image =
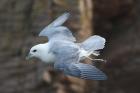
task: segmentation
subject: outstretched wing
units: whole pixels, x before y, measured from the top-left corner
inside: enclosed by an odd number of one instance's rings
[[[65,68],[64,73],[67,75],[69,75],[81,78],[81,79],[96,80],[106,80],[107,78],[107,76],[101,71],[94,66],[90,65],[91,64],[77,63],[72,63],[67,67]]]
[[[63,14],[56,19],[50,24],[49,23],[48,27],[56,27],[60,26],[69,18],[70,14],[69,13],[65,13]]]
[[[88,51],[92,51],[102,49],[104,48],[106,40],[102,37],[97,35],[95,35],[88,38],[88,39],[81,43],[80,47],[81,47],[86,50]]]
[[[53,51],[53,52],[56,56],[56,61],[54,65],[54,67],[55,69],[63,71],[65,75],[68,75],[77,77],[83,79],[98,80],[105,80],[107,78],[105,74],[101,71],[95,67],[91,65],[87,64],[79,63],[79,48],[74,44],[70,42],[64,42],[64,40],[62,44],[62,42],[58,42],[54,45],[57,45],[53,47],[51,51]],[[58,46],[57,43],[60,43]]]
[[[73,36],[71,32],[67,27],[63,26],[61,26],[69,17],[70,14],[69,13],[65,13],[59,17],[46,27],[39,33],[39,36],[47,36],[49,40],[50,39],[62,39],[72,41],[76,41],[75,37]]]

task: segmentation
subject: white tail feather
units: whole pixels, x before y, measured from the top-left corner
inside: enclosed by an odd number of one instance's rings
[[[90,55],[99,56],[100,55],[99,51],[96,50],[103,49],[104,48],[105,42],[106,40],[104,38],[97,35],[95,35],[88,38],[88,39],[83,42],[79,44],[80,48],[80,57],[79,55],[80,59],[81,60],[82,60],[86,58],[87,58],[94,61],[105,61],[102,59],[94,59],[90,58]]]

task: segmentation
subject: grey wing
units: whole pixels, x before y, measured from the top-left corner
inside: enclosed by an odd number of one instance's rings
[[[65,13],[63,14],[56,19],[50,24],[49,23],[48,27],[55,27],[60,26],[69,18],[70,14],[69,13]]]
[[[107,76],[101,71],[94,66],[88,64],[80,63],[72,63],[67,67],[65,68],[64,73],[67,75],[78,77],[82,79],[95,80],[106,80],[107,78]]]
[[[50,40],[54,40],[52,39],[57,40],[55,39],[60,40],[74,41],[72,42],[76,41],[75,37],[73,36],[71,32],[68,28],[63,26],[60,26],[55,28],[50,28],[47,32],[46,30],[45,36],[47,36]]]
[[[67,27],[63,26],[61,26],[69,17],[70,14],[69,13],[65,13],[59,17],[55,20],[49,25],[42,30],[39,34],[39,36],[47,36],[49,40],[50,39],[55,39],[53,38],[58,39],[65,39],[71,41],[76,41],[75,37],[73,36],[71,32]]]
[[[63,43],[59,42],[61,45],[54,44],[56,45],[52,48],[51,52],[52,50],[53,52],[56,56],[56,62],[54,64],[54,69],[63,71],[65,75],[68,75],[78,77],[83,79],[98,80],[103,80],[107,79],[107,76],[101,71],[95,67],[91,65],[87,64],[79,63],[79,50],[77,46],[75,46],[75,44],[68,42]]]

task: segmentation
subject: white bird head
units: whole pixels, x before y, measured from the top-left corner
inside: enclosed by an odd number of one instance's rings
[[[29,53],[27,57],[25,58],[28,59],[33,58],[37,58],[44,62],[48,63],[53,62],[54,62],[54,55],[51,53],[49,53],[49,48],[48,43],[44,43],[46,44],[40,44],[36,45],[31,48]]]
[[[33,58],[33,57],[41,59],[40,58],[44,50],[44,44],[39,44],[34,46],[30,49],[29,55],[28,53],[27,59]]]

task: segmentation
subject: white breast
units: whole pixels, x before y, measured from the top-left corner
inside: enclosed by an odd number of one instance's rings
[[[54,63],[55,61],[55,55],[52,53],[48,53],[44,59],[44,62],[50,63]]]
[[[48,43],[44,43],[46,44],[42,44],[44,45],[40,48],[42,49],[40,58],[43,62],[48,63],[54,63],[55,61],[55,55],[51,52],[49,52],[49,50],[50,48]]]

